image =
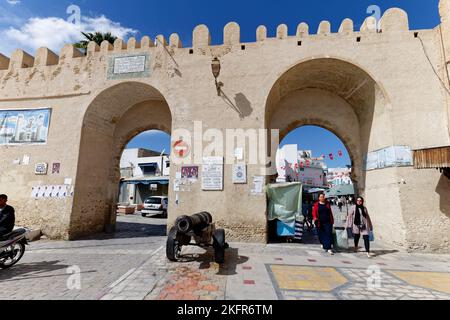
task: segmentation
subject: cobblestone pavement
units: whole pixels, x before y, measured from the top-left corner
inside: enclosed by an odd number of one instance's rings
[[[71,300],[75,299],[86,300],[100,299],[122,284],[122,280],[131,275],[151,258],[153,253],[161,249],[165,241],[166,221],[161,219],[144,218],[137,216],[118,217],[117,233],[113,235],[101,235],[80,241],[69,242],[59,241],[43,241],[35,242],[28,246],[24,257],[16,266],[9,270],[0,270],[0,299],[20,299]],[[80,278],[81,290],[78,290],[77,280],[73,275],[76,271],[80,271]]]
[[[112,239],[105,236],[74,242],[50,242],[42,241],[32,244],[22,261],[13,269],[0,271],[1,299],[39,299],[166,300],[319,300],[323,299],[330,300],[404,300],[431,299],[450,300],[450,255],[411,254],[376,243],[373,249],[374,257],[369,259],[364,253],[340,252],[333,256],[325,254],[318,244],[273,244],[269,245],[232,243],[226,253],[226,262],[223,266],[213,263],[213,251],[192,247],[183,248],[183,259],[178,263],[168,262],[165,257],[165,231],[164,220],[144,218],[137,216],[120,217],[119,231]],[[78,266],[81,272],[81,290],[70,288],[71,280],[68,268]]]

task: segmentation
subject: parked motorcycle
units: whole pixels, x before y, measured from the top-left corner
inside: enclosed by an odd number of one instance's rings
[[[20,261],[23,256],[25,252],[25,247],[28,243],[26,236],[28,232],[28,229],[21,228],[14,231],[0,238],[0,269],[6,269],[10,268]]]

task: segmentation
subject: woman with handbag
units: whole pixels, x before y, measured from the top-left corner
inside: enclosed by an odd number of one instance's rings
[[[363,237],[366,251],[368,257],[371,258],[370,249],[370,236],[373,231],[373,226],[367,209],[364,205],[364,200],[362,197],[358,197],[356,202],[357,204],[351,208],[348,217],[346,225],[347,228],[351,229],[354,238],[355,246],[355,252],[358,252],[359,247],[358,247],[361,236]]]
[[[321,194],[319,197],[319,201],[314,204],[312,215],[313,213],[313,219],[318,231],[319,239],[325,251],[334,256],[334,252],[332,249],[333,237],[333,233],[334,219],[333,214],[330,203],[326,199],[325,194]]]

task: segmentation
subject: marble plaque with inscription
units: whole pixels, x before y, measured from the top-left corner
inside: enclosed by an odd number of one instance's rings
[[[150,77],[150,55],[146,53],[145,54],[129,55],[118,55],[110,57],[109,61],[108,72],[108,79],[118,79],[135,78]]]
[[[119,57],[114,59],[114,66],[113,73],[116,74],[123,74],[130,73],[145,72],[145,67],[146,57],[147,56],[143,55],[141,56],[137,56]]]

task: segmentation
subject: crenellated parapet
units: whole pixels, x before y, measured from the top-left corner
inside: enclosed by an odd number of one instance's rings
[[[139,50],[157,50],[161,47],[171,48],[171,54],[181,54],[185,49],[191,54],[208,52],[206,48],[211,47],[211,35],[206,25],[199,25],[193,31],[192,48],[183,48],[182,41],[177,33],[171,34],[167,41],[163,35],[158,35],[154,40],[147,36],[143,37],[140,41],[132,37],[126,42],[119,38],[112,44],[105,41],[99,45],[94,42],[89,42],[85,55],[72,45],[64,46],[58,55],[46,48],[39,48],[34,57],[22,50],[16,50],[10,58],[0,54],[0,70],[13,70],[36,67],[37,68],[64,64],[69,60],[77,59],[81,63],[93,56],[126,53],[132,53]],[[277,28],[275,37],[269,38],[266,26],[259,26],[256,31],[256,43],[280,41],[296,39],[300,42],[304,39],[318,39],[330,37],[345,37],[354,36],[360,39],[363,34],[379,33],[381,37],[386,35],[409,32],[409,25],[407,13],[401,9],[393,8],[385,12],[379,24],[380,30],[374,17],[367,17],[359,31],[355,30],[354,24],[351,19],[343,20],[337,33],[332,33],[331,23],[327,21],[321,21],[316,34],[311,34],[309,25],[303,22],[298,25],[294,35],[289,35],[288,25],[282,24]],[[223,41],[221,46],[226,47],[242,49],[241,38],[240,25],[234,22],[230,22],[224,28]],[[449,0],[441,1],[441,8],[448,5]],[[374,38],[368,37],[367,42]]]

